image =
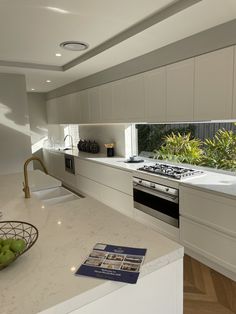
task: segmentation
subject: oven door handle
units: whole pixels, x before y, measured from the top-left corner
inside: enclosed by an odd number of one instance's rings
[[[134,189],[144,192],[148,194],[149,194],[162,198],[175,203],[178,203],[178,195],[171,195],[168,193],[167,193],[144,187],[136,183],[134,183],[133,186]]]

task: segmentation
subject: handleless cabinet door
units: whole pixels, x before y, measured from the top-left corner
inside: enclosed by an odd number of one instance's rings
[[[232,118],[235,119],[236,119],[236,46],[234,46],[234,79],[233,94],[233,103]]]
[[[81,111],[80,118],[80,123],[89,123],[89,112],[88,95],[88,91],[86,90],[84,90],[79,92],[79,106]]]
[[[109,122],[113,121],[112,102],[112,83],[108,83],[110,84],[105,84],[99,87],[99,92],[101,111],[101,122]]]
[[[68,123],[68,114],[69,112],[68,108],[69,98],[68,96],[62,96],[57,98],[56,99],[56,103],[58,114],[58,123]]]
[[[119,81],[115,81],[112,85],[112,107],[113,121],[116,122],[124,122],[126,121],[125,110],[127,104],[126,101],[125,90],[126,92],[125,84],[125,80],[117,80]]]
[[[230,119],[232,115],[232,96],[233,88],[232,84],[233,80],[233,47],[227,48],[212,52],[195,58],[195,95],[194,118],[195,121],[204,120],[214,120]]]
[[[59,111],[58,111],[56,98],[52,99],[51,99],[46,102],[47,119],[48,124],[55,124],[59,123]]]
[[[145,88],[145,120],[148,122],[166,122],[166,68],[162,67],[151,71],[149,71],[144,74]]]
[[[100,122],[100,109],[99,92],[99,88],[97,87],[92,88],[88,89],[88,93],[89,111],[89,118],[90,122],[96,122],[94,123]]]
[[[183,121],[193,121],[193,113],[194,91],[194,59],[192,58],[176,63],[172,64],[166,67],[166,99],[166,119],[168,122]]]
[[[79,100],[79,93],[77,92],[69,95],[69,101],[67,107],[69,119],[68,123],[74,124],[78,124],[80,122],[81,118],[81,112]]]
[[[139,74],[139,75],[132,76],[126,79],[124,79],[125,87],[126,107],[124,108],[125,118],[126,122],[144,121],[145,115],[145,97],[144,82],[144,78],[143,74]]]

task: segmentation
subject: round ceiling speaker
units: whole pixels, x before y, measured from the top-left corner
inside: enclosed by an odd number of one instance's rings
[[[74,51],[80,51],[85,50],[90,46],[87,43],[78,41],[65,41],[60,44],[60,48],[61,47],[67,50]]]

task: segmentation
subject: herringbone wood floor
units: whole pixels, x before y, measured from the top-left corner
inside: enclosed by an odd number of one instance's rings
[[[186,255],[184,259],[184,314],[231,314],[236,313],[236,282],[233,281],[215,271],[192,258]]]

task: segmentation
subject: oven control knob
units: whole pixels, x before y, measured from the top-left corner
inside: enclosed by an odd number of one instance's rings
[[[138,180],[140,181],[137,183],[141,184],[142,182],[142,180]]]
[[[151,183],[150,186],[151,188],[155,188],[155,183]]]
[[[170,191],[169,190],[169,188],[166,188],[166,192]]]

